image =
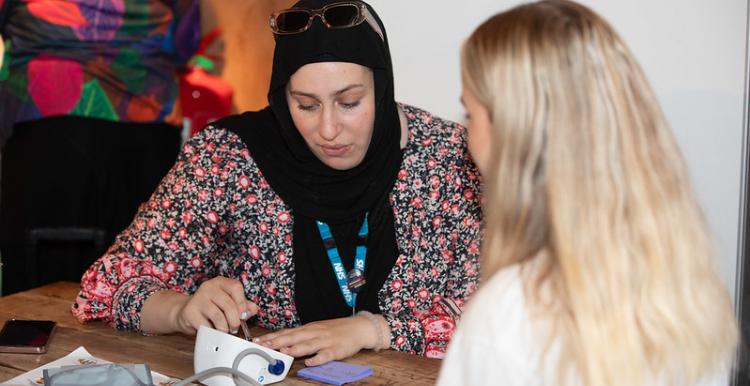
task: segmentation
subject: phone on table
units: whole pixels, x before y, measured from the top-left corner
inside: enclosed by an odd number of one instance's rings
[[[31,353],[38,354],[45,353],[49,342],[55,330],[56,322],[47,320],[22,320],[13,319],[7,320],[0,331],[0,352],[11,353]]]

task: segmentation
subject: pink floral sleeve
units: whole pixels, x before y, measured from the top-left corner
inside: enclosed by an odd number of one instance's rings
[[[239,143],[226,139],[230,136],[225,130],[206,130],[185,145],[173,167],[147,202],[142,205],[130,226],[121,233],[109,250],[84,273],[81,283],[81,290],[72,309],[73,314],[82,322],[101,318],[119,329],[140,330],[140,311],[147,298],[154,292],[167,289],[183,293],[193,293],[205,279],[217,276],[221,260],[217,257],[227,255],[231,243],[226,242],[231,236],[228,225],[233,223],[232,201],[236,183],[228,172],[246,159]]]
[[[443,357],[464,305],[476,289],[479,277],[480,228],[482,216],[479,189],[479,175],[467,152],[464,128],[452,122],[440,119],[425,111],[409,106],[403,106],[411,127],[403,164],[394,188],[391,200],[396,216],[396,229],[400,253],[390,277],[380,292],[383,314],[392,329],[391,348],[398,350],[438,358]]]

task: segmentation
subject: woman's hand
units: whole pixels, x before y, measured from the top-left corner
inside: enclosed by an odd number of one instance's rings
[[[177,312],[175,316],[175,324],[179,331],[194,334],[201,325],[209,326],[221,331],[236,333],[240,326],[240,319],[245,320],[258,312],[258,306],[245,298],[244,288],[238,280],[222,277],[216,277],[201,284],[199,288]]]
[[[222,277],[216,277],[201,284],[197,291],[191,296],[169,291],[158,292],[151,296],[145,303],[141,314],[142,324],[141,328],[144,332],[153,333],[163,333],[180,332],[188,334],[195,334],[201,325],[207,326],[226,332],[236,333],[240,325],[240,319],[246,320],[257,313],[258,309],[257,305],[245,299],[244,288],[238,280]]]
[[[378,332],[378,328],[386,336],[390,336],[388,324],[382,316],[374,315],[373,322],[364,316],[350,317],[313,322],[297,328],[285,329],[264,335],[253,340],[254,342],[294,357],[316,355],[305,360],[306,366],[317,366],[333,360],[345,359],[357,353],[362,349],[376,349],[387,348],[387,344],[381,343],[382,337]]]

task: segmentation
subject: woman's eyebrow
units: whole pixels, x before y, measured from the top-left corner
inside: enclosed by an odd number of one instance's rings
[[[341,89],[336,91],[332,93],[332,96],[337,96],[342,94],[353,89],[358,88],[362,88],[366,87],[362,84],[353,84]]]
[[[331,93],[331,96],[334,97],[342,94],[353,89],[360,88],[364,88],[364,84],[352,84],[339,90],[337,90]],[[320,99],[318,95],[314,93],[310,93],[292,89],[290,88],[289,93],[294,96],[300,96],[307,97],[315,99]]]
[[[290,89],[289,92],[289,94],[295,96],[299,96],[306,97],[314,99],[319,99],[317,95],[313,93],[308,93],[300,91]]]

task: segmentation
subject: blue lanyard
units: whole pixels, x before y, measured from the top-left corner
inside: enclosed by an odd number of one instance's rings
[[[354,268],[347,274],[343,264],[336,244],[331,231],[329,225],[321,221],[316,221],[318,228],[320,234],[327,252],[328,257],[337,279],[340,290],[347,304],[354,309],[356,302],[356,294],[358,287],[364,284],[363,276],[365,269],[366,251],[367,253],[366,240],[369,231],[368,226],[368,216],[367,212],[358,233],[359,239],[356,249]],[[352,279],[358,278],[362,280],[355,284]]]

